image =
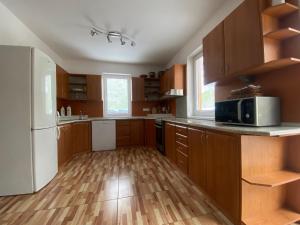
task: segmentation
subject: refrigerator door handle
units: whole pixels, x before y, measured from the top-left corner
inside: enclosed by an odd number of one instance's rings
[[[60,127],[57,127],[57,140],[59,140],[61,135]]]

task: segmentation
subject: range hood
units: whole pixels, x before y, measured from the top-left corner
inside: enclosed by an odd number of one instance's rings
[[[174,98],[183,97],[184,95],[183,89],[171,89],[165,93],[161,98],[164,99]]]

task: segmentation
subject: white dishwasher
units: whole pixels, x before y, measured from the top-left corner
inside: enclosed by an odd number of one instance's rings
[[[92,121],[92,150],[94,151],[115,150],[116,148],[116,121],[114,120],[103,120],[99,121]]]

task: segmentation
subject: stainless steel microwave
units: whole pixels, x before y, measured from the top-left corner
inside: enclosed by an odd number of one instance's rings
[[[280,125],[280,98],[276,97],[257,96],[255,97],[244,98],[238,99],[221,101],[215,103],[215,116],[216,122],[220,122],[228,124],[232,124],[261,127],[262,126],[273,126]]]

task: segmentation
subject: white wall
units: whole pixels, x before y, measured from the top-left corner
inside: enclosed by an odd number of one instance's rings
[[[170,61],[167,65],[167,67],[169,67],[174,64],[183,64],[187,63],[187,59],[189,55],[190,55],[198,48],[202,45],[202,41],[205,36],[215,27],[221,22],[239,5],[244,1],[242,0],[228,0],[216,13],[212,14],[210,19],[208,19],[207,23],[202,26],[197,32],[179,51]]]
[[[122,73],[126,74],[139,75],[143,73],[147,73],[153,71],[158,71],[162,69],[162,66],[141,65],[118,63],[111,63],[98,61],[80,60],[71,60],[63,59],[58,55],[45,43],[36,35],[5,6],[0,2],[0,45],[9,45],[30,46],[38,48],[50,56],[55,62],[61,66],[67,71],[71,73],[78,74],[102,74],[103,72],[110,73]]]
[[[11,45],[26,46],[30,46],[38,48],[47,54],[59,65],[64,66],[62,58],[60,57],[53,51],[37,36],[26,26],[13,14],[0,2],[0,15],[1,19],[0,20],[0,45]]]
[[[132,64],[118,63],[103,62],[99,61],[85,60],[65,60],[66,69],[69,73],[78,74],[92,74],[115,73],[128,74],[136,76],[139,75],[151,72],[157,72],[163,69],[164,68],[163,66],[149,65]]]
[[[187,96],[176,100],[176,116],[185,118],[191,116],[192,110],[192,100],[193,96],[192,85],[192,81],[191,79],[192,75],[191,70],[189,64],[189,59],[192,54],[198,49],[202,49],[202,41],[205,36],[215,27],[221,22],[236,8],[244,1],[242,0],[229,0],[215,13],[211,17],[196,33],[179,51],[170,61],[166,66],[167,68],[175,64],[187,64],[187,85],[188,89]]]

